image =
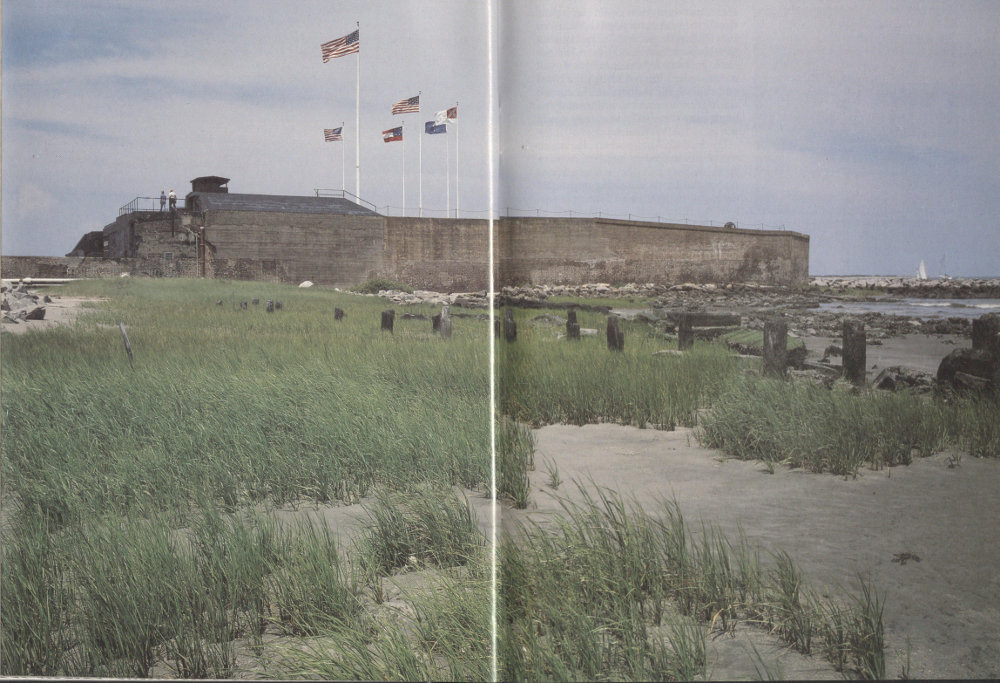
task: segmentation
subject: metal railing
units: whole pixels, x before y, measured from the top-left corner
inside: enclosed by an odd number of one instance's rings
[[[345,190],[329,189],[314,189],[315,197],[330,197],[346,199],[355,203],[369,208],[377,213],[377,208],[375,204],[366,200],[361,199],[356,195]]]
[[[138,196],[128,203],[119,208],[119,216],[139,211],[149,211],[156,212],[161,210],[159,197],[148,197]],[[177,209],[184,209],[184,198],[177,198]],[[162,209],[165,213],[169,211],[169,204],[165,204]]]

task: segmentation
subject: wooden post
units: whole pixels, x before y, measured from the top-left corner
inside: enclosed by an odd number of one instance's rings
[[[134,369],[133,360],[133,354],[127,334],[123,322],[120,322],[119,325],[128,359],[129,359],[130,367]]]
[[[334,314],[334,319],[338,321],[343,319],[344,317],[344,311],[338,307],[335,307]]]
[[[274,304],[273,300],[268,299],[266,302],[266,312],[269,313],[273,313],[274,311]]]
[[[972,321],[972,349],[985,351],[993,357],[995,362],[1000,362],[1000,314],[991,313],[980,316]]]
[[[444,305],[441,312],[438,317],[439,321],[439,331],[442,339],[447,339],[451,337],[452,329],[452,323],[450,315],[449,306]]]
[[[843,348],[842,355],[844,376],[849,381],[857,385],[863,385],[866,381],[866,334],[863,322],[847,320],[843,325]]]
[[[765,375],[780,377],[785,375],[787,359],[787,322],[783,320],[769,320],[765,322],[763,341],[763,370]]]
[[[677,327],[678,337],[678,350],[687,350],[693,347],[694,336],[690,314],[686,313],[681,313],[678,317]]]
[[[619,327],[617,315],[610,315],[607,320],[607,341],[608,349],[614,351],[623,351],[624,345],[624,332]]]
[[[441,314],[436,314],[431,318],[432,326],[432,333],[440,332],[441,318]]]
[[[390,310],[381,312],[381,330],[387,330],[391,333],[393,333],[395,311],[390,309]]]
[[[516,341],[517,335],[517,326],[511,309],[507,308],[504,312],[503,333],[505,341],[510,342]]]
[[[566,334],[568,339],[580,340],[580,326],[578,323],[577,318],[576,309],[569,309],[568,313],[568,317],[566,325]]]

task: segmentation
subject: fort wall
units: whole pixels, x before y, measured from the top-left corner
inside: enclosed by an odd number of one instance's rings
[[[377,276],[404,282],[415,288],[443,291],[478,291],[488,287],[488,220],[316,214],[256,211],[209,211],[203,214],[180,214],[176,220],[151,211],[149,216],[124,215],[105,228],[105,254],[116,258],[2,257],[2,277],[114,277],[124,272],[161,277],[196,277],[199,273],[197,235],[205,235],[205,276],[299,283],[307,279],[320,284],[347,287]],[[809,236],[789,231],[764,231],[593,218],[550,218],[528,217],[495,220],[498,285],[652,282],[657,284],[742,282],[777,285],[800,285],[808,280]]]

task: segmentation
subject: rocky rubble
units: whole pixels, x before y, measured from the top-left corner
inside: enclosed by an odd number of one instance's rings
[[[18,283],[9,286],[5,285],[1,287],[2,293],[2,301],[0,301],[0,307],[3,322],[17,324],[31,320],[44,320],[46,307],[42,304],[51,302],[51,298],[47,295],[41,297],[30,292],[26,284]]]
[[[810,284],[813,287],[835,290],[881,290],[895,296],[935,298],[945,298],[1000,297],[1000,278],[946,278],[922,280],[915,277],[883,276],[818,276],[811,279]]]

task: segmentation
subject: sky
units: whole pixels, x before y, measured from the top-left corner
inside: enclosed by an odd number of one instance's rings
[[[568,212],[793,230],[811,235],[811,274],[914,274],[922,259],[930,275],[1000,276],[1000,1],[813,1],[495,0],[496,210],[499,214]],[[86,232],[101,229],[132,198],[175,188],[182,197],[201,174],[229,177],[231,192],[311,194],[314,188],[341,188],[341,152],[346,153],[346,189],[354,192],[356,56],[322,62],[319,45],[361,27],[361,196],[384,212],[402,212],[404,171],[407,215],[441,215],[456,202],[455,165],[462,216],[486,217],[489,204],[487,16],[483,0],[351,2],[64,0],[4,0],[2,20],[2,254],[62,255]],[[458,100],[459,119],[446,136],[417,136],[418,125]],[[421,92],[421,114],[392,116],[391,104]],[[381,131],[404,122],[406,143],[382,143]],[[321,129],[345,123],[345,143],[323,143]]]

